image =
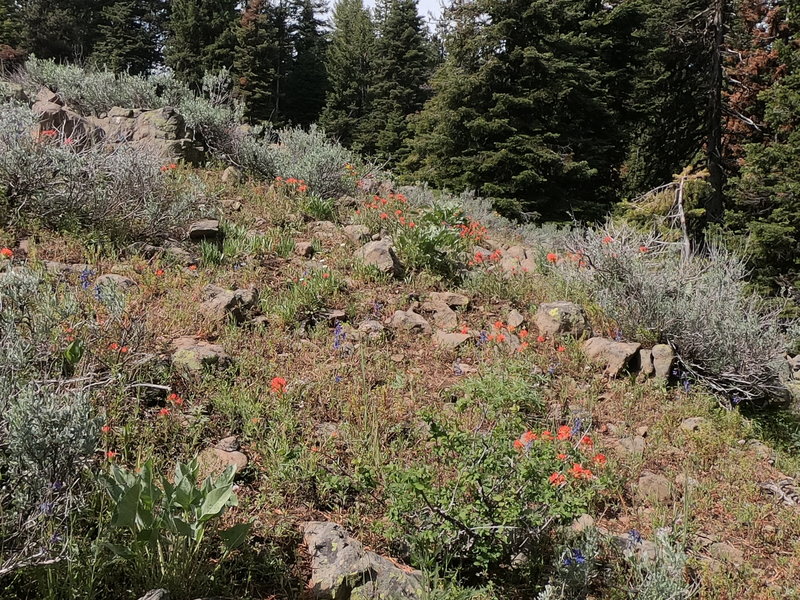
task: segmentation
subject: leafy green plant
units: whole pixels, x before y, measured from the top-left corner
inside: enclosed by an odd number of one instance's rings
[[[131,564],[134,577],[151,586],[165,586],[177,593],[189,595],[201,589],[201,583],[209,578],[231,551],[243,544],[250,530],[250,523],[243,523],[227,528],[221,528],[220,518],[229,507],[237,506],[238,500],[233,488],[234,467],[230,465],[219,477],[208,476],[201,485],[197,484],[199,472],[198,460],[194,459],[187,464],[177,463],[173,480],[155,474],[150,460],[134,473],[112,464],[110,476],[106,478],[107,491],[115,504],[111,524],[115,528],[127,531],[126,539],[116,544],[109,545],[115,554]],[[223,550],[215,567],[207,561],[214,553],[209,539],[219,538]]]
[[[288,283],[287,287],[275,296],[264,299],[262,307],[265,313],[277,314],[286,324],[308,325],[315,323],[327,305],[342,284],[336,274],[326,270],[312,270]]]
[[[334,202],[323,198],[312,193],[305,201],[303,205],[303,212],[314,220],[327,221],[336,221],[336,208]]]

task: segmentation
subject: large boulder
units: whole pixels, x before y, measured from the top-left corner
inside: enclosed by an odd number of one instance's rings
[[[432,302],[442,303],[452,308],[467,308],[470,303],[470,298],[466,295],[450,292],[431,292],[428,299]]]
[[[403,270],[403,266],[397,256],[393,247],[391,238],[384,238],[383,239],[369,242],[356,252],[355,257],[361,260],[367,265],[375,267],[382,273],[391,274],[396,276],[402,274]]]
[[[216,322],[224,322],[231,318],[237,323],[241,323],[249,317],[258,300],[258,292],[254,287],[232,290],[228,290],[212,285],[207,285],[203,291],[203,301],[201,305],[201,311],[210,319]]]
[[[552,336],[563,334],[579,338],[585,335],[591,335],[591,328],[587,317],[582,307],[574,303],[563,301],[540,304],[533,320],[541,335]]]
[[[103,131],[92,124],[89,120],[59,104],[49,100],[37,99],[32,106],[32,110],[39,120],[39,129],[36,134],[39,139],[43,139],[53,131],[57,132],[58,139],[70,144],[80,147],[98,142],[104,137]],[[45,96],[40,94],[41,98]]]
[[[669,379],[671,375],[673,365],[675,358],[675,354],[673,349],[670,345],[664,344],[657,344],[651,351],[655,376],[661,379]]]
[[[422,597],[421,572],[402,567],[395,562],[374,552],[365,549],[361,543],[350,537],[346,531],[335,523],[314,521],[302,524],[304,540],[311,558],[311,578],[306,588],[312,598],[323,600],[414,600]]]
[[[637,343],[618,342],[609,338],[599,337],[595,337],[586,341],[583,346],[584,351],[590,360],[605,367],[605,373],[611,377],[615,377],[624,369],[631,365],[631,360],[634,356],[638,357],[641,345]]]

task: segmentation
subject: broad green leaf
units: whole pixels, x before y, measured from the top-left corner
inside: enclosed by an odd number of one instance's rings
[[[219,533],[227,550],[232,550],[243,544],[246,540],[250,532],[252,525],[251,523],[242,523],[221,531]]]
[[[226,486],[212,489],[204,499],[200,511],[200,520],[204,521],[221,513],[221,512],[226,505],[232,493],[232,485],[226,485]]]
[[[138,482],[128,489],[117,503],[112,520],[112,526],[135,529],[139,507],[141,491],[143,490]]]

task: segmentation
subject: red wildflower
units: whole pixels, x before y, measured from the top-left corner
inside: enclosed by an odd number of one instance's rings
[[[54,129],[47,129],[49,130],[45,130],[41,131],[40,135],[42,136],[49,137],[53,137],[57,135],[57,131]]]
[[[557,440],[564,440],[568,439],[571,435],[571,427],[564,425],[558,428],[557,435]]]
[[[284,392],[287,383],[285,379],[281,377],[275,377],[270,381],[270,386],[273,393],[280,394]]]
[[[563,346],[559,346],[557,349],[558,352],[565,352],[566,348]]]
[[[415,228],[416,226],[414,222],[412,221],[408,223],[408,227],[411,228]]]
[[[572,467],[569,472],[575,479],[593,479],[593,474],[590,470],[585,468],[579,463],[574,463]]]
[[[106,434],[110,432],[111,432],[111,426],[107,425],[103,425],[101,428],[102,433]]]
[[[189,265],[188,269],[191,271],[196,271],[197,269],[197,265],[191,264],[193,265]]]
[[[606,464],[607,460],[607,458],[604,454],[600,453],[597,453],[592,459],[592,461],[596,464],[601,466]]]
[[[546,342],[546,338],[544,336],[540,335],[538,336],[537,337],[537,342],[542,343]]]
[[[122,346],[120,349],[120,352],[123,353],[127,353],[129,350],[130,349],[126,346]]]
[[[524,444],[520,439],[516,439],[513,444],[514,448],[518,450],[522,450],[524,448]]]
[[[168,408],[165,407],[160,409],[158,414],[163,417],[168,416],[170,413],[171,412],[169,408]]]
[[[525,350],[529,346],[528,342],[522,342],[518,348],[517,347],[517,352],[521,352]]]
[[[547,261],[552,263],[556,263],[558,260],[558,255],[554,253],[548,253],[546,257]]]
[[[581,444],[588,447],[592,447],[593,445],[593,441],[590,436],[586,435],[588,436],[583,436],[581,440],[580,441]]]
[[[559,486],[566,482],[566,477],[562,474],[555,471],[549,478],[549,482],[555,486]]]
[[[529,334],[529,333],[525,328],[518,333],[518,336],[522,339],[526,338]]]
[[[541,439],[544,440],[551,441],[554,439],[553,434],[548,430],[546,430],[541,433]]]
[[[608,243],[612,243],[614,241],[612,237],[607,235],[602,240],[602,242],[608,244]]]
[[[645,253],[649,252],[649,248],[648,247],[643,245],[644,246],[640,246],[639,250],[641,251],[639,252]]]
[[[117,351],[120,347],[118,343],[114,342],[110,343],[112,344],[109,344],[108,349],[112,351]]]
[[[165,273],[166,272],[162,269],[160,268],[155,271],[155,275],[158,276],[163,276]]]
[[[105,453],[106,458],[110,460],[116,457],[118,454],[116,451],[110,450]]]
[[[469,330],[467,326],[462,326],[460,330],[460,333],[463,334],[468,334],[469,332]]]
[[[536,434],[529,430],[524,433],[520,438],[523,442],[523,443],[527,444],[537,439],[537,438]]]
[[[174,393],[171,393],[167,398],[167,400],[177,406],[182,406],[184,402],[184,401],[178,394]]]
[[[380,214],[380,218],[382,219],[386,219],[388,218],[388,214],[384,212]]]
[[[13,258],[14,253],[13,252],[10,248],[4,247],[0,250],[0,254],[4,257],[9,259]]]
[[[569,457],[566,454],[562,453],[561,453],[557,455],[557,458],[560,460],[565,460]]]

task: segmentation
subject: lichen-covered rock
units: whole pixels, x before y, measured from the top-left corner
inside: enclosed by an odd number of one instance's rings
[[[675,355],[672,347],[666,344],[658,344],[651,349],[654,370],[656,378],[665,379],[670,379],[673,364],[675,359]]]
[[[471,338],[470,334],[458,333],[450,333],[437,329],[433,336],[434,343],[443,348],[454,349],[467,342]]]
[[[570,335],[576,338],[591,334],[591,328],[585,313],[582,307],[571,302],[558,301],[540,305],[534,318],[535,324],[541,334],[546,336],[563,335]]]
[[[203,219],[193,223],[189,226],[188,233],[189,239],[193,241],[212,240],[218,240],[221,236],[220,225],[218,220],[214,219]]]
[[[422,597],[421,572],[400,567],[392,560],[365,549],[361,543],[350,537],[346,531],[335,523],[314,521],[302,524],[304,540],[311,558],[311,578],[306,588],[312,598],[322,600],[415,600]]]
[[[422,316],[410,310],[408,311],[397,310],[390,319],[389,326],[394,329],[406,330],[417,333],[431,333],[431,326]]]
[[[442,303],[452,308],[467,308],[470,303],[470,298],[466,295],[450,292],[431,292],[429,295],[429,301],[437,303]]]
[[[637,483],[637,494],[639,498],[649,503],[662,503],[667,502],[672,499],[673,493],[673,487],[671,483],[665,476],[647,471],[642,473]]]
[[[352,243],[356,244],[365,242],[370,239],[370,231],[368,227],[364,225],[354,224],[356,225],[348,225],[344,227],[344,232],[346,236]]]
[[[201,373],[205,368],[224,367],[230,364],[231,359],[222,346],[188,336],[173,339],[171,360],[173,365],[177,370],[186,373]]]
[[[258,291],[253,288],[246,288],[234,290],[228,290],[212,285],[207,285],[203,291],[203,301],[201,305],[201,311],[210,319],[216,322],[223,322],[230,318],[239,323],[245,321],[258,301]]]

